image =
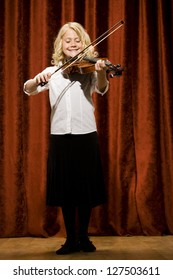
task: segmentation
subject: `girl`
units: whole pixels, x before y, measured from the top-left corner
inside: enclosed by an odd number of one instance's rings
[[[55,71],[68,60],[76,56],[91,43],[89,36],[83,27],[79,23],[73,22],[69,22],[61,27],[54,43],[53,61],[53,66],[47,68],[33,78],[25,82],[24,87],[25,94],[34,95],[49,89],[49,97],[51,109],[51,123],[50,142],[48,155],[47,172],[47,205],[62,207],[63,217],[67,236],[66,241],[56,252],[56,254],[66,254],[79,251],[92,252],[97,249],[88,238],[88,229],[92,208],[105,202],[105,192],[99,151],[98,138],[92,98],[92,93],[96,92],[102,95],[108,90],[108,81],[106,75],[106,67],[104,61],[98,60],[95,64],[95,71],[87,74],[69,73],[61,69],[56,72]],[[95,54],[94,49],[90,47],[86,55],[94,58]],[[78,216],[78,222],[75,221]]]

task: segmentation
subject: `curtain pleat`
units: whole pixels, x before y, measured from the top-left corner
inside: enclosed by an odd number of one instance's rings
[[[53,207],[46,207],[45,201],[46,187],[46,169],[50,123],[49,119],[50,109],[48,97],[48,92],[32,97],[26,96],[23,92],[23,82],[41,72],[45,67],[50,66],[54,40],[61,26],[69,21],[76,21],[82,24],[90,35],[92,41],[120,20],[124,20],[125,24],[96,47],[100,57],[106,57],[114,64],[121,64],[124,69],[123,76],[110,78],[110,90],[102,97],[94,95],[95,109],[107,195],[107,203],[93,209],[89,232],[95,235],[160,235],[173,233],[173,120],[172,116],[173,104],[172,92],[173,88],[172,74],[173,70],[173,4],[171,0],[155,0],[151,1],[139,0],[102,0],[62,0],[58,1],[50,0],[13,0],[2,0],[0,4],[0,57],[1,61],[0,76],[0,223],[0,237],[30,236],[48,236],[65,234],[61,210]]]

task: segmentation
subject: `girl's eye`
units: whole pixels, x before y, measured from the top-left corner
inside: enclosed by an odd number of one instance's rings
[[[76,39],[75,42],[76,43],[80,43],[82,41],[80,39]],[[70,41],[72,40],[68,39],[64,41],[67,43],[67,44],[72,42]]]

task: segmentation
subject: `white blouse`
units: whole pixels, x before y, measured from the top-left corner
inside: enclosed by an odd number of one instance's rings
[[[57,68],[57,66],[52,66],[46,68],[43,72],[49,73],[54,73],[47,84],[43,86],[38,86],[36,91],[29,93],[25,91],[25,86],[28,81],[25,82],[24,87],[24,92],[28,95],[34,95],[49,89],[49,97],[51,109],[51,134],[65,134],[69,133],[74,134],[84,134],[92,132],[97,130],[95,118],[94,113],[94,107],[92,97],[92,93],[96,92],[102,95],[107,91],[109,86],[109,82],[107,80],[107,86],[104,92],[100,92],[97,87],[97,72],[85,74],[74,73],[69,75],[64,73],[59,69],[55,74],[54,72]]]

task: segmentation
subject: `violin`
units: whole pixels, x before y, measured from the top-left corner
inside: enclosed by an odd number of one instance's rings
[[[68,64],[66,65],[65,70],[63,70],[63,73],[68,74],[76,73],[85,74],[90,73],[95,71],[95,63],[100,59],[104,61],[105,65],[107,68],[106,72],[110,74],[108,75],[112,78],[115,76],[121,76],[124,69],[120,67],[122,66],[120,64],[114,65],[106,58],[98,58],[84,57],[83,60],[75,62],[72,65],[68,66]],[[63,69],[63,67],[61,68]]]

